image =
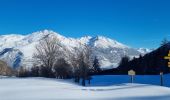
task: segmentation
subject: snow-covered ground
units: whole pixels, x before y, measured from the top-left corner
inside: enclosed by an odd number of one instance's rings
[[[89,86],[83,87],[72,82],[72,80],[46,79],[48,78],[7,78],[5,77],[0,79],[0,100],[170,100],[170,89],[169,87],[165,87],[159,86],[159,76],[139,76],[135,77],[135,82],[139,82],[133,84],[129,83],[129,77],[127,76],[121,76],[115,75],[117,76],[106,75],[108,76],[95,76],[93,77],[91,86]],[[170,80],[170,75],[167,75],[164,77],[166,86],[170,86]],[[150,85],[153,84],[155,85]]]

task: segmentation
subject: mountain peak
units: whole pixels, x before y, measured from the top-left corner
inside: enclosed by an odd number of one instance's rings
[[[61,35],[51,30],[49,30],[45,29],[45,30],[34,32],[31,34],[29,35],[37,36],[35,35],[42,37],[40,36],[44,36],[52,34],[55,35],[53,34],[57,35]]]
[[[148,52],[154,51],[152,49],[144,48],[140,48],[136,51],[138,51],[143,54],[150,53]]]
[[[115,47],[124,48],[128,48],[128,46],[122,44],[115,40],[102,36],[97,35],[97,36],[90,38],[89,43],[90,44],[97,47],[101,47],[104,48],[102,47],[109,48],[111,47],[111,48]]]
[[[45,29],[45,30],[34,32],[33,33],[26,36],[23,40],[27,40],[29,42],[38,41],[42,39],[47,36],[53,36],[51,37],[56,36],[57,38],[61,38],[65,37],[51,30],[49,30]]]

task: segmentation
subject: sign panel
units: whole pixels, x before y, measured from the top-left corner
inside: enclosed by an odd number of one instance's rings
[[[165,56],[164,59],[169,60],[168,65],[169,68],[170,66],[170,49],[169,52],[168,56]]]
[[[163,75],[163,72],[160,72],[160,75]]]
[[[135,75],[136,74],[134,70],[130,70],[129,72],[128,70],[128,75]]]

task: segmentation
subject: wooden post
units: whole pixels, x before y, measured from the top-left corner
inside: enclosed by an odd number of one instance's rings
[[[131,77],[131,83],[135,82],[134,81],[134,75],[130,75]]]
[[[163,72],[160,72],[160,85],[163,86]]]

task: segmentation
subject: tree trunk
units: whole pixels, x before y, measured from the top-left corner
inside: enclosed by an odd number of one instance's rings
[[[90,86],[90,80],[89,78],[88,83]]]
[[[85,79],[83,77],[82,82],[82,86],[85,86]]]

